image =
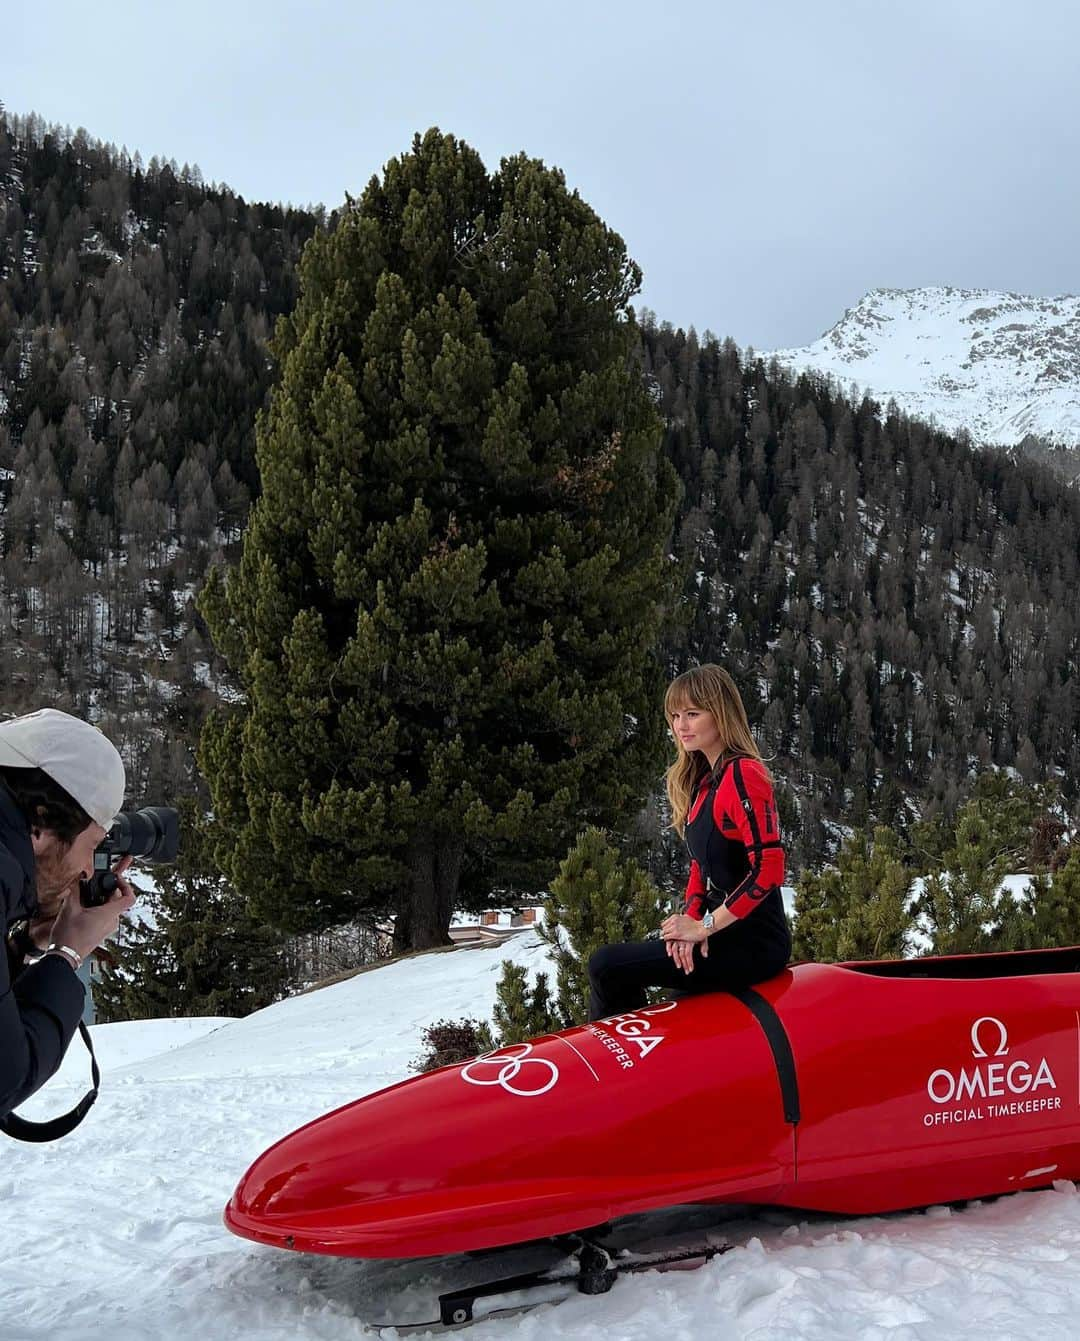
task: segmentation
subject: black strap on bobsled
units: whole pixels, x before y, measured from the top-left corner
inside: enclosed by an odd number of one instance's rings
[[[781,1021],[773,1006],[758,993],[750,988],[727,990],[748,1008],[760,1025],[771,1048],[780,1084],[785,1121],[793,1125],[800,1121],[801,1114],[797,1078],[793,1053],[788,1037]]]
[[[83,1119],[98,1096],[100,1081],[100,1073],[87,1026],[80,1020],[79,1029],[91,1057],[93,1087],[70,1112],[53,1119],[42,1122],[34,1122],[10,1113],[0,1119],[0,1130],[8,1136],[25,1142],[42,1143],[58,1139],[70,1133]]]

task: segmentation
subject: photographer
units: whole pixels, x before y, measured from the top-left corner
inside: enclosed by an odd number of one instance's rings
[[[0,1118],[4,1118],[55,1074],[82,1016],[85,987],[76,975],[83,959],[117,928],[120,916],[134,904],[134,894],[125,879],[101,906],[83,907],[78,882],[92,877],[95,851],[123,803],[126,779],[117,748],[90,724],[52,708],[0,723],[0,886],[6,954],[0,955]],[[130,858],[114,868],[121,877]]]

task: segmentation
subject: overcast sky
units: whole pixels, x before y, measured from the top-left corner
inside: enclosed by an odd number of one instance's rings
[[[1,21],[0,96],[9,110],[84,129],[94,138],[199,165],[207,181],[225,182],[249,199],[337,205],[431,124],[467,140],[493,170],[502,156],[522,149],[564,170],[569,182],[624,238],[645,274],[641,302],[677,325],[695,325],[764,351],[815,340],[870,288],[947,284],[1047,295],[1077,292],[1077,228],[1080,193],[1080,7],[1070,0],[742,0],[737,4],[684,0],[680,5],[552,0],[526,8],[518,3],[370,3],[366,0],[191,0],[169,7],[140,0],[51,0],[48,6],[10,5]]]

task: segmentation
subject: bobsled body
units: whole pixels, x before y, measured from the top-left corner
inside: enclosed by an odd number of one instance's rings
[[[463,1252],[571,1232],[635,1212],[695,1201],[756,1202],[838,1212],[870,1213],[1035,1187],[1080,1174],[1080,949],[795,968],[747,992],[697,995],[500,1049],[493,1054],[403,1082],[315,1120],[270,1148],[247,1171],[226,1210],[226,1223],[238,1234],[280,1247],[356,1257],[401,1257]]]

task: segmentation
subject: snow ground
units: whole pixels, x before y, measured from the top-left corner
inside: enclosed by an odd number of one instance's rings
[[[424,1027],[438,1018],[489,1017],[504,957],[536,970],[546,963],[546,948],[530,930],[497,947],[434,952],[361,973],[346,982],[277,1004],[243,1020],[163,1020],[94,1027],[103,1073],[102,1096],[82,1126],[64,1141],[39,1147],[6,1142],[0,1167],[0,1224],[19,1251],[6,1250],[0,1285],[1,1341],[167,1341],[184,1336],[203,1341],[343,1341],[399,1334],[374,1324],[387,1317],[416,1322],[437,1315],[434,1293],[486,1268],[457,1259],[370,1263],[288,1254],[236,1239],[222,1227],[221,1212],[243,1170],[268,1144],[321,1112],[406,1077]],[[1071,1182],[1050,1189],[963,1207],[845,1221],[778,1212],[696,1209],[689,1216],[737,1246],[699,1271],[625,1277],[604,1297],[576,1296],[523,1315],[477,1322],[465,1334],[472,1341],[537,1341],[541,1338],[690,1341],[711,1334],[729,1340],[977,1341],[1076,1337],[1080,1307],[1080,1198]],[[89,1083],[86,1053],[77,1038],[59,1075],[22,1111],[32,1118],[67,1110]]]

